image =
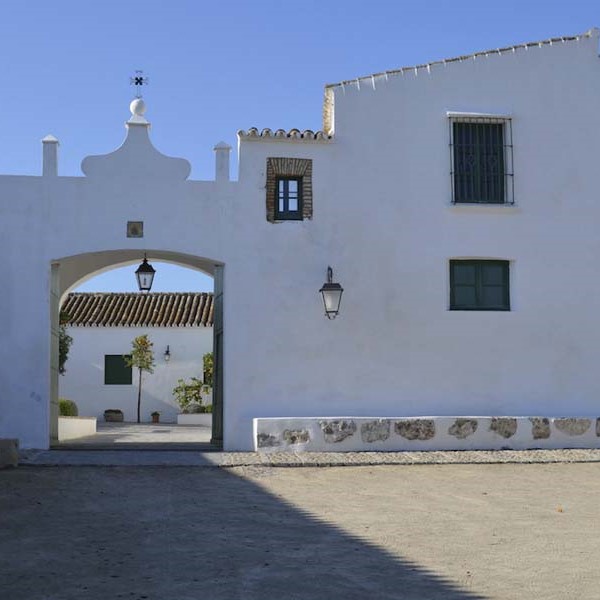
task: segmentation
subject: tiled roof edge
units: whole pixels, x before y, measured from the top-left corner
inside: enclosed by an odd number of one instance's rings
[[[569,36],[557,37],[535,42],[529,42],[500,48],[483,51],[451,58],[444,59],[418,65],[380,72],[343,81],[336,83],[326,84],[325,89],[332,89],[338,87],[343,87],[349,85],[360,85],[361,82],[372,81],[376,78],[393,76],[424,69],[428,70],[433,66],[446,65],[450,63],[461,62],[468,60],[472,60],[481,57],[485,57],[523,50],[534,47],[550,46],[556,44],[577,41],[583,38],[589,38],[598,37],[600,30],[597,28],[593,28],[579,35]]]
[[[66,324],[71,327],[177,327],[188,328],[213,326],[213,294],[209,292],[158,292],[150,293],[128,292],[104,292],[88,293],[77,292],[68,294],[61,308],[69,317]]]
[[[246,141],[259,140],[279,141],[324,142],[328,142],[332,140],[332,136],[322,131],[305,130],[301,131],[295,128],[288,131],[281,129],[273,130],[266,128],[260,130],[254,126],[247,130],[239,130],[237,133],[238,137]]]

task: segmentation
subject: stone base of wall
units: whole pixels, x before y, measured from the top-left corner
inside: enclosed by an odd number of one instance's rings
[[[58,440],[62,441],[80,438],[96,434],[97,420],[95,417],[59,417],[58,424]]]
[[[392,418],[354,417],[257,418],[253,420],[255,450],[261,452],[301,451],[318,452],[383,451],[472,450],[586,448],[600,448],[600,417],[564,417],[459,416],[455,417],[396,417]]]
[[[11,467],[18,467],[18,451],[19,443],[17,439],[0,439],[0,469]]]

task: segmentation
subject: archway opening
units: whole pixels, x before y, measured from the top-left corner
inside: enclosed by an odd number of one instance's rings
[[[52,329],[50,439],[52,447],[107,447],[118,449],[208,447],[222,447],[222,263],[211,259],[169,251],[146,250],[146,255],[157,271],[151,292],[138,292],[134,273],[145,253],[138,250],[115,250],[71,256],[52,262]],[[134,340],[145,335],[152,344],[152,372],[141,370],[142,387],[138,413],[139,370],[125,358],[131,356]],[[182,382],[185,387],[183,398],[192,396],[201,383],[200,407],[196,401],[182,417],[181,395],[173,392]],[[74,401],[79,410],[77,420],[59,417],[61,398]],[[73,340],[61,375],[59,350],[61,330]],[[94,419],[96,427],[94,436],[88,433]],[[206,368],[212,361],[213,372]]]

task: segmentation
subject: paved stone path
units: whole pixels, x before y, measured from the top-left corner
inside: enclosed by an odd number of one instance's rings
[[[97,451],[75,450],[25,450],[20,452],[20,465],[53,466],[66,465],[81,466],[189,466],[212,467],[261,466],[284,467],[310,467],[392,465],[494,464],[592,463],[600,462],[600,449],[569,449],[571,450],[481,451],[380,452],[318,453],[269,453],[161,450],[103,450]]]

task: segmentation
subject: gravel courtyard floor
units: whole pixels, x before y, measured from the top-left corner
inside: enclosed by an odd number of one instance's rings
[[[91,467],[51,467],[25,466],[0,472],[0,596],[9,600],[133,599],[198,600],[279,598],[358,599],[590,599],[599,597],[600,523],[600,465],[594,462],[546,464],[490,464],[350,465],[342,467],[277,468],[267,464],[217,468],[141,466]]]

